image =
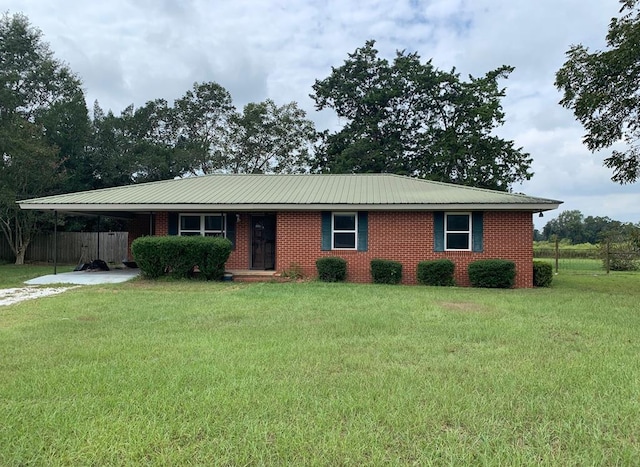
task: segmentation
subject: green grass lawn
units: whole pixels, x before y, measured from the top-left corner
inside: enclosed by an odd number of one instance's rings
[[[639,274],[557,275],[551,289],[499,290],[311,283],[259,284],[133,281],[125,284],[80,287],[58,295],[0,308],[0,465],[249,464],[378,465],[382,464],[443,465],[634,465],[640,458],[640,273]]]
[[[0,263],[0,288],[24,287],[24,281],[35,277],[52,274],[54,273],[54,266],[45,264],[35,265],[24,265],[4,264]],[[65,265],[58,265],[57,272],[59,273],[72,271],[75,266]]]

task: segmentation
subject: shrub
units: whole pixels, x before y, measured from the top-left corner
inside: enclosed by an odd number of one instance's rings
[[[158,252],[159,240],[162,237],[154,237],[146,236],[137,238],[131,243],[131,252],[138,266],[146,277],[153,279],[160,277],[165,273],[166,267],[163,261],[162,255]]]
[[[225,238],[192,236],[188,237],[169,236],[167,237],[142,237],[134,240],[131,247],[133,256],[145,276],[149,278],[157,278],[167,273],[176,278],[186,278],[191,276],[196,265],[207,280],[218,280],[222,278],[225,264],[231,252],[231,242]]]
[[[468,267],[468,273],[470,282],[473,287],[497,288],[512,288],[515,282],[515,263],[511,261],[498,259],[490,259],[488,260],[481,260],[470,263]]]
[[[318,259],[316,262],[316,267],[318,272],[318,276],[321,281],[328,282],[341,282],[346,280],[346,267],[347,263],[344,259],[337,257],[324,257]]]
[[[232,247],[231,241],[225,238],[219,237],[201,237],[190,237],[195,241],[194,250],[198,251],[197,265],[202,275],[208,280],[222,280],[224,274],[226,262],[230,255]]]
[[[550,287],[553,277],[553,268],[551,264],[543,261],[533,261],[533,283],[534,287]]]
[[[396,261],[380,259],[372,259],[370,265],[373,283],[382,284],[399,284],[402,278],[402,264]]]
[[[454,286],[455,282],[453,276],[455,268],[455,264],[450,259],[438,259],[440,260],[424,261],[418,263],[417,270],[417,279],[419,284],[434,286]]]

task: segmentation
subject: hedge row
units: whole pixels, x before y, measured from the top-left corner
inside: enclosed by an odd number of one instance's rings
[[[158,278],[166,274],[176,278],[187,278],[192,276],[196,267],[207,280],[221,280],[223,276],[226,262],[231,252],[231,242],[225,238],[217,237],[187,236],[175,236],[157,237],[149,236],[137,238],[131,245],[131,250],[135,260],[145,276],[149,278]]]
[[[510,288],[514,286],[516,271],[514,262],[500,259],[477,260],[469,264],[468,269],[469,280],[473,287],[492,288]],[[424,261],[417,264],[417,280],[419,284],[434,286],[455,286],[454,275],[455,265],[450,259],[438,259],[440,260]],[[389,284],[397,284],[401,282],[402,276],[402,264],[396,261],[380,259],[375,259],[370,262],[372,279],[374,283]],[[324,257],[316,261],[318,276],[321,281],[330,282],[344,281],[346,279],[347,261],[338,257]],[[533,286],[538,287],[548,287],[551,283],[553,276],[551,264],[534,260],[533,267]]]

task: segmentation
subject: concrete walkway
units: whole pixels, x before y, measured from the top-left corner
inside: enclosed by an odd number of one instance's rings
[[[25,281],[25,284],[32,285],[67,284],[86,285],[90,285],[114,283],[120,283],[132,279],[140,274],[140,269],[126,268],[128,269],[113,269],[109,271],[77,271],[55,274],[46,275]]]

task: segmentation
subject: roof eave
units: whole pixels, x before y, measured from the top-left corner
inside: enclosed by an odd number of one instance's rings
[[[463,210],[480,211],[524,211],[539,212],[557,209],[562,202],[549,200],[549,202],[519,203],[455,203],[375,204],[259,204],[162,204],[74,204],[28,203],[19,203],[21,209],[80,213],[84,212],[99,213],[109,213],[113,215],[118,212],[147,212],[170,211],[192,212],[199,211],[340,211],[356,210],[363,211],[459,211]]]

